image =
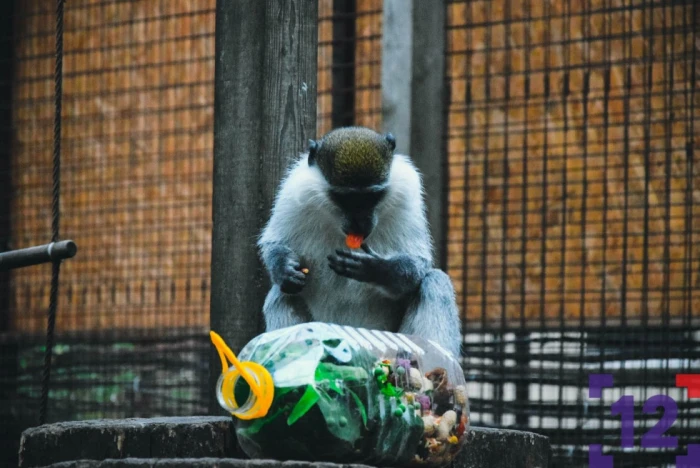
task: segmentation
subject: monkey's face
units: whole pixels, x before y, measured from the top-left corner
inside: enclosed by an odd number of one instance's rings
[[[330,189],[329,195],[333,203],[338,207],[342,217],[341,228],[344,234],[348,234],[361,235],[364,239],[370,235],[377,223],[376,208],[386,194],[386,187],[376,188],[359,189],[351,191],[334,188]]]
[[[333,130],[317,142],[311,141],[309,151],[309,166],[317,165],[330,186],[329,197],[341,214],[341,229],[346,234],[360,235],[365,238],[369,236],[377,223],[376,208],[387,192],[389,174],[396,142],[392,134],[382,135],[369,129],[360,127],[348,127]]]

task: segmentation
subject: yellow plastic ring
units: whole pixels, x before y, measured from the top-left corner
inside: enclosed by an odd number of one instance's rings
[[[274,390],[274,385],[270,374],[264,367],[257,363],[251,362],[244,362],[240,364],[247,372],[243,374],[236,368],[232,368],[224,374],[222,385],[222,397],[227,406],[238,409],[247,402],[238,403],[235,399],[234,389],[237,382],[240,377],[244,378],[250,387],[251,392],[254,396],[252,406],[241,412],[237,411],[234,415],[240,419],[247,420],[265,416],[270,408],[272,402]]]
[[[242,406],[235,401],[234,388],[239,377],[243,378],[249,386],[253,397],[252,406],[242,411],[230,412],[236,417],[243,420],[249,420],[265,416],[270,409],[274,395],[274,383],[270,372],[259,364],[251,361],[240,362],[218,334],[210,330],[210,337],[219,354],[221,360],[223,377],[222,386],[222,397],[226,405],[230,408],[238,409]],[[227,363],[227,359],[232,365],[231,369]]]

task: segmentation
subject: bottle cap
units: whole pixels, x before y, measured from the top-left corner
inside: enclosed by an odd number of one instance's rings
[[[268,370],[261,365],[252,361],[240,362],[221,337],[215,331],[210,331],[210,339],[217,350],[222,364],[222,373],[217,384],[217,397],[220,405],[234,416],[242,420],[254,419],[266,416],[271,406],[274,394],[274,385],[272,377]],[[235,400],[234,389],[241,376],[251,389],[247,399],[242,405]]]

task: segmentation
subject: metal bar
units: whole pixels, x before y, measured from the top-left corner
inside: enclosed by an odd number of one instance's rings
[[[516,371],[519,378],[515,383],[515,399],[519,402],[529,402],[535,399],[534,395],[530,396],[530,388],[533,377],[531,374],[530,363],[531,360],[529,334],[528,332],[517,332],[515,335],[515,351]],[[529,428],[529,415],[519,410],[516,414],[516,425],[521,429],[525,429]]]
[[[0,271],[4,271],[63,260],[74,257],[77,252],[77,246],[73,240],[65,240],[37,246],[0,253]]]

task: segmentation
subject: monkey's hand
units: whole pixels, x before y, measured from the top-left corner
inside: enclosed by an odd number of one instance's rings
[[[366,245],[362,245],[363,252],[344,250],[336,250],[336,254],[328,256],[329,266],[336,274],[359,281],[377,285],[388,296],[394,298],[402,298],[418,289],[430,266],[428,260],[419,257],[406,254],[402,254],[389,257],[383,257],[377,254]]]
[[[263,260],[268,270],[272,282],[280,286],[280,290],[286,294],[296,294],[300,293],[306,284],[306,275],[302,270],[299,257],[290,249],[283,245],[278,244],[268,245],[263,247]]]

